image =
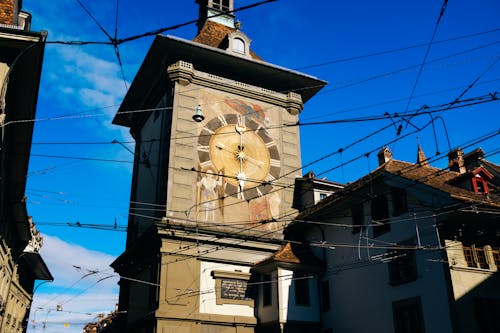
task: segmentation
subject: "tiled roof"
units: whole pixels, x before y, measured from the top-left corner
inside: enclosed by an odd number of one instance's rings
[[[490,205],[496,207],[500,207],[500,198],[494,195],[486,196],[483,194],[473,192],[450,184],[450,182],[460,176],[461,174],[457,172],[444,170],[432,167],[427,164],[420,165],[392,159],[379,167],[367,175],[348,185],[343,189],[326,198],[316,205],[300,213],[297,219],[300,219],[332,206],[346,198],[346,193],[350,193],[363,187],[375,179],[387,173],[429,186],[433,188],[449,194],[452,198],[463,201],[480,203]]]
[[[226,40],[227,36],[231,33],[237,30],[213,21],[207,20],[198,34],[193,40],[195,42],[216,48],[222,48],[222,46]],[[261,58],[252,51],[250,49],[250,53],[253,59],[261,60]]]
[[[255,264],[254,266],[261,266],[265,264],[273,262],[299,265],[318,266],[322,266],[322,261],[315,256],[308,248],[302,245],[298,244],[293,244],[289,242],[271,256]]]

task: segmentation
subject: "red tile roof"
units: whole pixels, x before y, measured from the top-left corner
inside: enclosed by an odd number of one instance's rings
[[[348,185],[343,189],[326,198],[316,205],[300,213],[297,218],[300,219],[320,211],[325,208],[333,206],[346,198],[346,193],[350,193],[363,187],[371,182],[376,178],[388,173],[400,177],[422,184],[426,185],[449,194],[452,198],[463,201],[480,203],[496,207],[500,207],[500,198],[494,195],[486,196],[480,193],[476,193],[450,184],[451,181],[462,175],[457,172],[444,170],[432,167],[427,164],[420,165],[392,159],[379,167],[367,175]]]

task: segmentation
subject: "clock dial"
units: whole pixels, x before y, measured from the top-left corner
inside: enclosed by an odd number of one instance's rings
[[[277,147],[274,141],[264,128],[256,122],[246,117],[234,114],[224,114],[212,119],[203,127],[198,140],[198,156],[202,167],[211,166],[215,171],[224,173],[226,185],[225,189],[227,194],[243,200],[248,200],[268,193],[272,188],[269,182],[279,177],[281,164]]]

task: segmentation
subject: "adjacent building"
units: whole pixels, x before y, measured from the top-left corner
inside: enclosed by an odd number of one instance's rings
[[[324,270],[317,281],[311,280],[310,290],[319,289],[321,327],[324,332],[393,332],[397,333],[466,332],[499,332],[500,325],[497,319],[500,314],[500,278],[499,274],[500,228],[499,166],[485,160],[483,150],[477,149],[465,155],[460,148],[449,153],[449,168],[445,170],[432,167],[419,147],[417,163],[410,163],[396,160],[389,149],[385,148],[379,154],[379,168],[300,213],[293,224],[286,229],[287,239],[309,245],[309,249],[323,262]],[[311,293],[310,300],[316,299],[315,293]]]
[[[49,280],[53,279],[39,253],[42,243],[42,239],[26,209],[25,189],[33,129],[33,121],[36,109],[46,33],[30,31],[31,17],[29,13],[22,11],[21,0],[0,0],[0,332],[25,332],[27,324],[27,320],[32,299],[35,280]]]

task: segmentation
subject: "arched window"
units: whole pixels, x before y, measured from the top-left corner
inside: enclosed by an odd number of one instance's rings
[[[233,41],[233,51],[238,53],[245,54],[245,42],[240,38],[234,38]]]

